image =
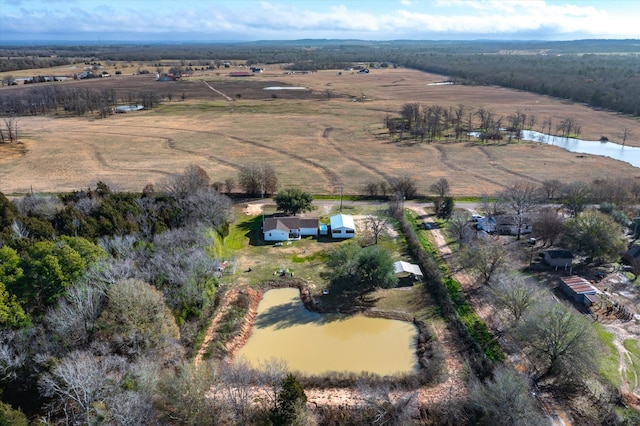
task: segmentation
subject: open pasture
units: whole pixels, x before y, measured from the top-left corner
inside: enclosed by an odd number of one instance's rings
[[[397,116],[403,104],[437,105],[454,108],[461,104],[473,109],[484,107],[505,118],[518,110],[536,117],[535,130],[541,130],[542,123],[550,117],[554,124],[569,116],[581,126],[581,138],[594,141],[605,135],[612,141],[618,141],[623,128],[632,129],[626,144],[640,146],[640,123],[635,119],[538,95],[501,88],[428,84],[443,81],[445,77],[404,69],[377,69],[368,74],[340,71],[286,74],[278,65],[250,77],[234,78],[228,76],[230,69],[203,72],[177,82],[156,82],[154,74],[52,83],[70,87],[113,88],[121,100],[129,93],[153,90],[166,101],[152,110],[113,115],[107,118],[55,116],[19,117],[18,122],[21,145],[0,145],[0,190],[6,194],[79,190],[102,180],[117,189],[139,191],[148,183],[156,183],[169,174],[180,172],[190,163],[202,166],[214,182],[237,177],[239,168],[252,163],[266,163],[275,167],[281,187],[297,186],[314,193],[337,194],[341,186],[345,194],[362,193],[364,184],[406,175],[415,180],[425,195],[429,185],[442,176],[448,178],[454,196],[476,196],[491,194],[514,181],[556,179],[563,181],[587,181],[607,177],[640,178],[640,170],[624,163],[600,157],[581,156],[550,146],[533,143],[484,143],[447,139],[434,143],[392,140],[384,127],[385,116]],[[301,86],[309,90],[263,90],[272,86]],[[13,86],[1,90],[26,90],[29,86]]]

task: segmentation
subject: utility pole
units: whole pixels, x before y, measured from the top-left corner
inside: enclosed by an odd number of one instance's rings
[[[340,193],[340,213],[342,213],[343,202],[342,201],[342,195],[343,187],[341,187],[343,186],[339,187]]]
[[[265,219],[264,216],[264,180],[262,180],[261,185],[261,200],[262,206],[261,204],[262,218],[262,226],[264,230]]]

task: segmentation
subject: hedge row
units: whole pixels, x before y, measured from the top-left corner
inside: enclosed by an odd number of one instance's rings
[[[480,377],[486,377],[492,370],[495,362],[505,359],[504,354],[484,323],[469,304],[464,296],[463,290],[459,283],[452,277],[446,263],[422,233],[417,232],[418,225],[413,215],[397,213],[396,217],[405,236],[408,247],[412,255],[418,262],[424,273],[425,287],[437,303],[441,314],[454,329],[468,354],[471,368]]]

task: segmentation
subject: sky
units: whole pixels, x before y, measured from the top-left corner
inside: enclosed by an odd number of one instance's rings
[[[0,42],[21,41],[76,41],[86,43],[113,41],[177,42],[186,41],[214,42],[223,41],[326,39],[395,40],[524,40],[631,39],[640,39],[640,1],[633,0],[336,0],[45,0],[0,0]]]

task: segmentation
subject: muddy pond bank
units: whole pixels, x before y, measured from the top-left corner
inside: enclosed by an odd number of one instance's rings
[[[237,334],[226,344],[227,361],[233,360],[239,353],[243,356],[243,349],[253,334],[258,316],[258,308],[266,292],[270,290],[291,288],[297,290],[299,295],[298,308],[292,300],[284,311],[271,310],[269,315],[260,319],[256,332],[259,340],[264,327],[271,320],[279,321],[278,328],[297,326],[292,318],[300,314],[300,301],[308,312],[304,313],[303,323],[319,324],[327,328],[322,331],[320,339],[329,333],[341,343],[345,340],[353,339],[356,344],[362,338],[373,339],[373,351],[386,352],[392,354],[384,364],[402,365],[404,361],[404,368],[395,372],[388,367],[379,369],[380,373],[376,372],[374,368],[365,367],[363,371],[358,370],[358,374],[370,374],[382,376],[403,376],[416,384],[434,383],[440,375],[442,359],[438,356],[437,343],[434,338],[430,326],[414,318],[407,314],[354,308],[345,314],[345,310],[329,309],[314,299],[304,280],[289,278],[268,281],[257,287],[247,288],[238,291],[250,299],[248,310],[242,321]],[[316,353],[324,350],[326,358],[331,358],[332,352],[322,346],[313,346],[319,343],[313,339],[305,341],[308,336],[304,333],[294,339],[282,341],[280,346],[298,350],[300,345],[308,345],[316,349],[310,355],[318,357]],[[352,361],[356,365],[370,365],[364,361],[377,362],[369,359],[370,353],[359,354],[360,346],[356,347],[343,354],[360,357]],[[378,341],[376,336],[361,336],[361,334],[370,334],[371,330],[366,328],[362,333],[358,332],[363,322],[374,332],[386,337]],[[315,370],[315,364],[310,370],[302,369],[302,374],[320,377],[324,374]],[[345,375],[355,375],[355,369]],[[319,357],[320,362],[326,361],[325,357]],[[346,321],[352,321],[345,324],[340,324]]]

